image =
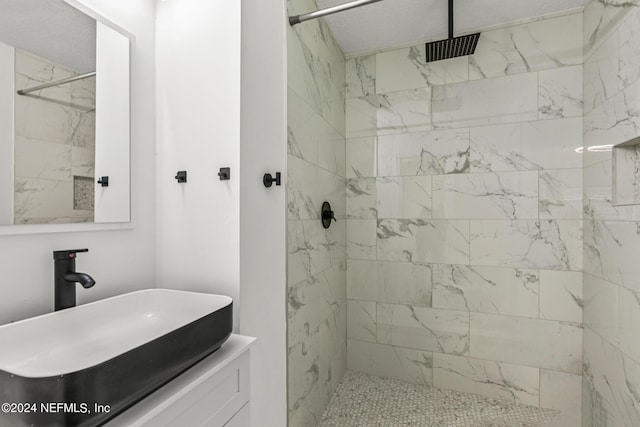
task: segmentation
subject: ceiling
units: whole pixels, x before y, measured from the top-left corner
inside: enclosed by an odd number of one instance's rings
[[[64,65],[82,73],[95,70],[96,26],[96,21],[61,0],[0,0],[0,42],[28,51],[59,64]]]
[[[447,38],[447,0],[384,0],[379,2],[335,14],[325,18],[344,53],[349,54],[387,48],[435,38]],[[456,34],[485,27],[543,15],[583,6],[586,0],[457,0],[454,5],[454,24]],[[349,0],[317,0],[319,9],[349,2]]]

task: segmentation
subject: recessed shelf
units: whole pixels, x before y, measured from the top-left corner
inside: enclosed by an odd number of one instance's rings
[[[640,204],[640,136],[626,142],[613,146],[612,159],[612,175],[613,179],[612,186],[612,204],[615,206]]]

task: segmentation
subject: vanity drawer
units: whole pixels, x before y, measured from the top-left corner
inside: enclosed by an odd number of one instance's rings
[[[218,427],[239,425],[246,427],[250,425],[248,419],[248,404],[250,397],[250,348],[255,338],[232,334],[228,341],[217,351],[201,361],[106,424],[106,427]]]
[[[196,386],[142,425],[151,427],[160,426],[174,427],[193,426],[224,426],[249,400],[249,354],[246,353],[221,371]]]

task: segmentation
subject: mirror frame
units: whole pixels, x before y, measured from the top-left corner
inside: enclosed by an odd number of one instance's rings
[[[129,222],[80,223],[46,224],[12,224],[0,225],[0,236],[41,234],[56,233],[83,232],[113,230],[122,230],[135,228],[134,216],[132,212],[132,192],[131,155],[132,133],[132,110],[130,107],[129,114],[129,215]],[[133,84],[133,53],[136,39],[135,35],[116,24],[79,0],[63,0],[64,2],[95,20],[121,34],[129,39],[129,61],[130,65],[129,74],[129,104],[131,108],[131,97]]]

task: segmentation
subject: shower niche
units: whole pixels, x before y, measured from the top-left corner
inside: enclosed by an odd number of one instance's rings
[[[640,204],[640,136],[612,147],[612,203],[614,206],[635,205]]]

